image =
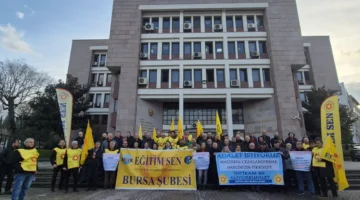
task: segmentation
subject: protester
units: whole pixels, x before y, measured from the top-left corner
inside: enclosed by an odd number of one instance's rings
[[[115,188],[115,183],[116,171],[105,171],[104,188],[105,189]],[[107,150],[106,148],[104,153],[113,154],[118,154],[119,152],[119,150],[117,149],[115,149],[115,143],[116,142],[112,141],[109,146]]]
[[[157,143],[153,143],[152,148],[154,150],[158,150],[158,146]]]
[[[243,144],[242,145],[241,149],[244,151],[247,151],[249,148],[249,144],[251,143],[250,140],[250,136],[246,135],[248,136],[245,136],[245,140]]]
[[[308,137],[304,137],[303,140],[303,144],[302,144],[304,149],[308,149],[310,146],[309,142],[309,138]]]
[[[256,147],[254,143],[252,142],[250,142],[249,146],[247,151],[250,152],[256,152]]]
[[[150,142],[145,142],[144,145],[144,147],[142,148],[147,149],[151,149],[149,143]]]
[[[234,150],[235,149],[232,149],[231,145],[230,147],[230,143],[229,139],[224,139],[224,142],[222,146],[222,149],[224,149],[224,147],[228,147],[228,148],[230,152]]]
[[[186,143],[184,139],[180,140],[179,145],[177,145],[177,149],[181,150],[185,150],[188,149],[188,146],[186,146]]]
[[[97,188],[97,183],[98,175],[101,169],[102,157],[103,152],[100,148],[100,142],[96,142],[95,144],[95,148],[93,149],[89,149],[88,152],[87,157],[85,160],[84,165],[86,168],[86,169],[88,176],[88,188],[85,190],[87,191],[91,191],[89,190],[95,191]],[[116,141],[114,140],[109,143],[116,143]]]
[[[121,151],[121,148],[129,148],[128,143],[126,139],[124,139],[123,144],[123,145],[120,149]]]
[[[237,144],[235,148],[235,152],[241,152],[241,145],[239,144]]]
[[[103,141],[107,140],[107,133],[105,131],[102,135],[101,142],[101,145]]]
[[[138,142],[134,142],[134,149],[139,149],[139,143]]]
[[[296,174],[293,168],[292,162],[290,156],[290,151],[293,149],[292,144],[288,143],[286,145],[286,149],[288,156],[289,157],[285,158],[285,165],[286,169],[284,173],[284,176],[285,186],[283,186],[287,188],[288,191],[290,189],[292,185],[292,183],[293,179],[295,183],[297,183]]]
[[[166,133],[161,133],[161,137],[157,138],[157,140],[155,141],[158,145],[158,149],[161,150],[165,148],[165,145],[168,140],[168,137]]]
[[[145,138],[144,136],[143,139],[141,146],[143,148],[145,147],[145,143],[149,143],[148,144],[149,147],[153,146],[154,141],[151,137],[149,133],[146,131],[144,133]]]
[[[197,145],[196,140],[194,137],[189,145],[188,143],[188,148],[191,149],[195,147]]]
[[[271,148],[271,140],[269,136],[268,136],[266,131],[264,130],[262,133],[263,140],[266,142],[268,150],[269,149]]]
[[[15,180],[12,195],[12,200],[24,200],[27,191],[31,186],[32,182],[34,178],[34,174],[36,174],[38,170],[38,165],[37,161],[39,157],[39,154],[34,145],[34,139],[30,138],[27,138],[24,143],[24,148],[15,150],[13,155],[12,162],[14,164],[15,174]]]
[[[70,177],[71,176],[73,176],[74,183],[73,188],[73,192],[78,192],[77,185],[78,187],[78,172],[80,167],[81,149],[78,148],[78,143],[77,141],[73,141],[71,144],[71,148],[68,148],[65,155],[64,159],[63,170],[66,171],[65,182],[65,193],[69,192],[68,191],[68,185]]]
[[[268,145],[267,146],[266,142],[262,141],[264,142],[260,142],[259,145],[258,153],[259,152],[269,152]]]
[[[171,144],[168,140],[165,145],[164,151],[165,150],[171,150],[172,149]]]
[[[140,140],[138,133],[136,133],[134,138],[134,142],[133,146],[134,144],[133,148],[140,148],[140,146],[143,142],[141,138]],[[135,147],[135,143],[137,143],[137,147]]]
[[[114,140],[116,141],[116,147],[114,147],[120,149],[121,146],[122,148],[123,137],[121,136],[121,132],[119,131],[118,130],[115,134]],[[107,148],[102,148],[102,150],[106,149]]]
[[[208,175],[208,169],[197,169],[198,180],[197,181],[199,187],[198,188],[198,189],[202,190],[200,189],[205,189],[206,183],[207,185]],[[206,145],[205,143],[202,143],[200,147],[197,151],[198,152],[207,152],[208,148],[207,150]]]
[[[17,139],[12,139],[11,142],[11,146],[6,147],[0,154],[1,167],[0,168],[0,192],[1,194],[2,183],[5,177],[6,174],[7,178],[7,182],[6,180],[5,190],[2,194],[6,195],[11,194],[11,189],[13,181],[14,169],[13,164],[13,158],[15,151],[15,150],[19,148],[19,140]]]
[[[127,140],[129,148],[133,148],[134,146],[135,138],[132,136],[130,131],[128,131],[127,134]]]
[[[216,157],[215,153],[217,153],[221,152],[220,147],[219,149],[218,143],[214,142],[210,151],[210,161],[208,173],[211,176],[208,176],[209,178],[210,183],[214,185],[214,190],[219,189],[219,181],[216,161]]]
[[[274,142],[278,140],[280,140],[280,138],[278,134],[278,132],[274,132],[274,136],[270,141],[271,144],[271,148],[274,148]]]
[[[118,145],[115,139],[114,138],[113,134],[112,133],[108,133],[108,135],[107,140],[103,141],[102,145],[101,146],[101,150],[104,151],[108,148],[109,144],[111,141],[115,141],[116,145]],[[116,147],[120,148],[119,146]]]
[[[197,139],[197,144],[201,145],[199,144],[204,143],[209,139],[206,133],[202,133]]]
[[[224,146],[223,150],[221,151],[223,152],[230,153],[231,151],[229,147],[230,146]]]
[[[291,144],[293,149],[295,149],[297,141],[296,137],[295,139],[295,134],[293,132],[289,132],[288,134],[288,138],[285,140],[285,144],[289,143]]]
[[[65,178],[65,174],[63,170],[63,164],[64,158],[66,151],[66,145],[65,140],[60,140],[58,146],[59,147],[54,148],[50,157],[50,162],[53,168],[53,172],[51,184],[51,191],[54,192],[55,190],[55,186],[57,175],[59,172],[60,170],[60,180],[58,189],[61,190],[62,190],[63,184]]]
[[[78,135],[77,139],[76,137],[75,140],[76,141],[77,141],[80,149],[81,147],[82,149],[84,142],[83,132],[79,132]]]
[[[289,156],[287,151],[281,147],[280,146],[280,142],[278,141],[274,141],[274,148],[271,150],[274,152],[279,152],[281,156],[284,174],[284,180],[286,180],[287,179],[285,171],[286,171],[286,165],[285,158],[286,160]],[[288,184],[287,186],[285,182],[285,187],[284,185],[283,189],[286,194],[288,194],[288,190],[289,186]],[[277,189],[279,189],[278,187]]]
[[[177,148],[177,144],[179,140],[178,136],[176,135],[174,131],[171,131],[169,137],[168,136],[168,141],[170,142],[172,149],[176,149]]]

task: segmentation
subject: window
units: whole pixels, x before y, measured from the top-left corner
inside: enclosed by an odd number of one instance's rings
[[[107,124],[108,119],[108,115],[102,115],[102,124]]]
[[[223,53],[223,43],[221,42],[215,42],[216,53]]]
[[[93,115],[93,121],[94,123],[92,124],[99,124],[100,122],[100,115]]]
[[[197,82],[202,82],[202,70],[200,69],[195,69],[194,72],[194,81]]]
[[[168,102],[164,102],[163,105],[163,124],[166,125],[170,125],[173,117],[174,121],[177,121],[179,112],[179,105],[178,103]]]
[[[227,16],[226,19],[226,24],[227,28],[233,28],[233,16]]]
[[[172,20],[172,29],[179,29],[180,25],[179,18],[177,17],[173,17]]]
[[[152,18],[152,22],[154,25],[154,29],[159,29],[159,18]]]
[[[98,81],[100,84],[103,83],[104,77],[104,73],[103,75],[102,73],[98,75]]]
[[[242,16],[236,16],[235,19],[236,28],[243,28],[243,20]]]
[[[195,103],[195,102],[184,103],[184,121],[183,121],[185,125],[189,125],[195,122],[199,119],[203,125],[215,125],[216,116],[216,112],[217,110],[222,124],[226,124],[226,114],[225,103],[221,102],[212,103],[204,102]],[[170,121],[171,123],[171,119],[170,117]]]
[[[144,27],[146,23],[150,23],[150,18],[143,18],[143,25]]]
[[[206,69],[206,72],[207,82],[214,82],[214,69]]]
[[[239,41],[237,44],[238,53],[241,54],[245,54],[245,45],[243,41]]]
[[[237,80],[237,69],[230,69],[230,80]]]
[[[144,53],[148,53],[148,43],[142,43],[141,46],[141,52]]]
[[[194,42],[194,52],[201,52],[201,43],[199,42]]]
[[[157,81],[157,70],[150,70],[149,73],[149,83],[156,83]]]
[[[266,82],[270,82],[270,73],[269,69],[262,69],[263,73],[263,81]]]
[[[264,17],[262,16],[257,16],[257,26],[260,27],[264,27]]]
[[[150,54],[153,55],[157,55],[157,45],[159,44],[155,43],[151,43],[150,50]]]
[[[110,103],[110,94],[105,94],[104,103],[108,103],[106,104]]]
[[[141,70],[140,73],[139,77],[146,78],[147,76],[147,70]]]
[[[267,50],[266,49],[266,42],[264,41],[259,41],[259,52],[263,54],[266,54]]]
[[[252,69],[252,73],[253,81],[255,82],[259,82],[260,80],[260,73],[259,69]]]
[[[105,82],[112,82],[112,74],[110,73],[108,73],[106,77],[106,79],[107,81]]]
[[[94,54],[94,55],[93,59],[94,57],[93,63],[94,61],[93,65],[97,65],[98,64],[94,62],[99,62],[99,59],[100,55],[98,54]]]
[[[101,98],[102,94],[96,94],[95,104],[96,102],[96,104],[100,104],[101,102]]]
[[[118,104],[118,100],[116,100],[118,99],[114,100],[114,112],[116,113],[117,112]]]
[[[297,80],[302,81],[303,79],[302,73],[300,70],[298,73],[297,71],[296,77],[297,75]]]
[[[212,29],[212,17],[205,17],[205,28],[210,29]]]
[[[95,94],[89,94],[89,98],[88,101],[92,103],[94,102],[94,98]]]
[[[214,24],[222,24],[222,20],[221,17],[214,17]]]
[[[161,82],[164,83],[168,83],[169,81],[169,70],[168,69],[165,69],[161,70]]]
[[[96,83],[96,79],[97,75],[98,74],[94,73],[91,75],[91,83]]]
[[[309,71],[304,71],[304,77],[306,81],[310,81],[310,76]]]
[[[171,70],[171,82],[174,83],[178,83],[179,81],[179,70]]]
[[[170,29],[170,18],[163,18],[163,28],[166,29]]]
[[[184,23],[191,23],[191,17],[184,17]]]
[[[303,92],[300,93],[300,98],[302,102],[306,102],[307,101],[306,98],[306,94]]]
[[[179,43],[172,43],[172,55],[179,55]]]
[[[252,23],[256,23],[254,21],[254,16],[247,16],[247,22],[248,24]]]
[[[216,70],[217,76],[217,82],[224,82],[225,80],[224,70],[222,69],[218,69]]]
[[[228,42],[228,53],[231,54],[235,54],[235,42]]]
[[[191,54],[191,43],[184,43],[184,54],[186,55]]]
[[[100,65],[103,66],[105,65],[106,59],[106,54],[102,54],[100,60]]]
[[[200,29],[201,27],[201,22],[200,17],[193,17],[193,28],[195,28]]]
[[[213,54],[213,42],[206,42],[205,45],[205,50],[207,54]]]
[[[240,80],[243,82],[247,82],[248,81],[247,74],[247,69],[240,69]]]
[[[192,71],[190,69],[186,69],[185,71],[184,69],[184,81],[192,81]]]
[[[233,124],[244,124],[243,111],[242,104],[238,102],[233,102],[232,105],[232,112]]]
[[[257,50],[256,46],[256,42],[249,42],[249,51],[252,52],[256,52]]]
[[[169,53],[170,49],[169,48],[170,44],[168,43],[162,43],[162,55],[169,55]]]

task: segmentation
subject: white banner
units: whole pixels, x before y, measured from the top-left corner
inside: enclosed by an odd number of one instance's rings
[[[290,154],[290,156],[293,168],[296,171],[310,171],[311,162],[312,158],[312,152],[310,151],[291,151]]]
[[[120,157],[120,154],[112,154],[104,153],[103,156],[103,161],[104,171],[116,171]]]
[[[210,164],[209,156],[209,152],[194,152],[193,157],[193,158],[195,162],[196,168],[200,170],[205,170],[209,168],[209,162]]]

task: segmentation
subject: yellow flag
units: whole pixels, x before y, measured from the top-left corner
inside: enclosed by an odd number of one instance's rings
[[[178,118],[178,138],[181,139],[183,138],[183,127],[182,122],[180,116]]]
[[[197,129],[196,138],[198,138],[203,132],[203,128],[201,124],[200,120],[198,120],[197,125]]]
[[[155,127],[153,129],[152,137],[154,141],[157,140],[157,135]]]
[[[142,141],[143,136],[141,124],[140,124],[138,132],[139,139],[141,139]]]
[[[340,157],[334,144],[332,138],[328,136],[322,150],[321,154],[321,158],[328,161],[333,163],[333,165],[335,176],[334,180],[338,185],[338,190],[341,191],[349,187],[349,186],[345,173],[344,165],[342,163],[340,159]]]
[[[81,165],[84,164],[86,158],[88,153],[88,150],[93,149],[95,145],[94,146],[94,141],[92,133],[92,128],[91,130],[89,119],[88,122],[85,134],[84,143],[82,150],[81,158],[80,163]]]
[[[174,131],[175,130],[175,126],[173,117],[172,116],[172,121],[170,127],[170,131]]]
[[[217,111],[216,114],[216,132],[220,140],[222,133],[222,127],[218,113]]]

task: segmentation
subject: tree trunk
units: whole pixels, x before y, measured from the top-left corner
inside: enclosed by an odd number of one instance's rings
[[[6,99],[8,103],[8,111],[9,121],[9,125],[8,129],[10,130],[12,135],[15,135],[16,134],[16,130],[15,113],[15,104],[14,102],[15,98],[13,97],[11,97]]]

